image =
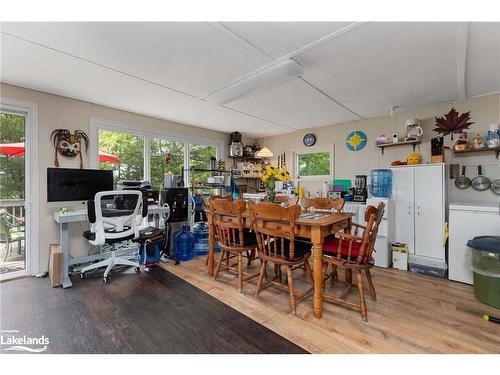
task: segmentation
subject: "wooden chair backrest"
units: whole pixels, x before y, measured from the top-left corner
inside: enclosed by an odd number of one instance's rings
[[[220,195],[211,195],[207,198],[203,197],[203,202],[206,207],[208,207],[210,206],[210,202],[214,200],[218,200],[220,199],[225,200],[231,202],[232,200],[232,198],[230,194],[224,196]]]
[[[295,239],[296,221],[300,218],[301,208],[299,205],[292,205],[288,207],[284,207],[271,203],[264,203],[256,204],[252,202],[249,204],[253,219],[252,226],[257,236],[258,248],[259,252],[267,257],[284,260],[286,247],[289,247],[289,258],[295,258]]]
[[[280,203],[283,207],[287,207],[289,206],[298,204],[299,198],[297,197],[293,197],[281,196],[277,196],[275,199],[275,203]]]
[[[232,202],[226,199],[215,199],[210,201],[210,207],[212,218],[216,232],[221,248],[229,250],[232,248],[245,246],[244,237],[244,221],[243,214],[246,208],[246,203],[242,200]]]
[[[300,202],[302,207],[305,209],[311,208],[325,210],[333,210],[338,213],[342,211],[345,202],[343,198],[334,199],[324,198],[309,198],[303,197]]]
[[[378,232],[378,229],[384,213],[385,205],[383,202],[379,202],[377,207],[372,206],[368,206],[365,211],[365,221],[367,222],[366,227],[363,232],[363,243],[361,247],[361,250],[356,260],[358,264],[369,262],[371,259],[375,244]]]

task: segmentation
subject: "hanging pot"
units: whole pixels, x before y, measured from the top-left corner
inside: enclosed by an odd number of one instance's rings
[[[467,177],[465,176],[466,166],[462,166],[462,175],[456,178],[455,181],[455,186],[459,189],[464,189],[468,188],[471,184],[471,180]]]
[[[482,175],[482,169],[481,165],[478,165],[478,176],[475,177],[471,182],[471,184],[472,188],[478,191],[484,191],[490,188],[491,182],[488,178]]]
[[[491,183],[490,188],[492,192],[498,195],[500,195],[500,179],[496,179]]]

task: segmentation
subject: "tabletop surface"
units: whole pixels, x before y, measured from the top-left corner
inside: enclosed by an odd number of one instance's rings
[[[352,218],[356,214],[347,212],[337,213],[313,212],[304,211],[301,215],[306,214],[310,214],[317,213],[322,215],[322,217],[316,218],[308,218],[300,217],[296,222],[297,225],[320,226],[329,226],[350,218]],[[242,214],[246,218],[251,217],[251,214],[249,210],[247,210]],[[208,213],[212,212],[208,209],[204,210]]]

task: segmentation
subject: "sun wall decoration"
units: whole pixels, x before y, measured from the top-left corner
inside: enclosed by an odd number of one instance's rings
[[[346,138],[346,147],[351,151],[359,151],[363,149],[366,145],[367,143],[367,137],[365,133],[361,131],[357,130],[354,131],[350,133],[349,133],[347,137]]]

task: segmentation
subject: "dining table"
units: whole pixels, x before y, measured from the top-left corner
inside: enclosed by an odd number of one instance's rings
[[[325,237],[330,235],[337,231],[342,230],[346,232],[350,232],[351,228],[353,213],[341,212],[303,212],[296,222],[296,236],[308,239],[312,242],[313,274],[314,283],[313,300],[313,310],[314,316],[318,319],[322,317],[323,308],[322,273],[323,263],[322,259],[323,255],[323,245]],[[210,210],[207,206],[205,210],[207,215],[209,230],[209,238],[207,270],[209,276],[213,276],[215,263],[215,243],[216,241],[215,228]],[[243,215],[246,228],[250,228],[252,220],[251,212],[247,209]]]

